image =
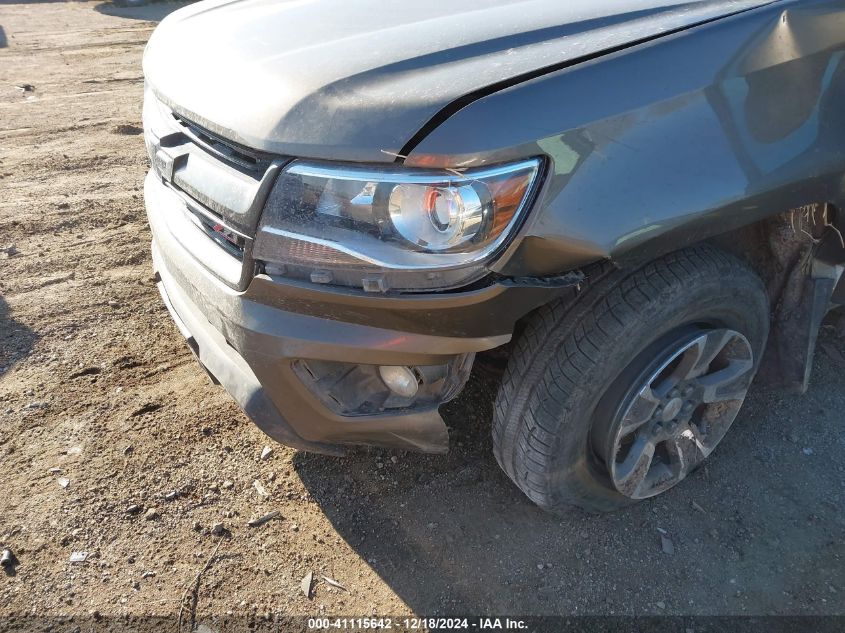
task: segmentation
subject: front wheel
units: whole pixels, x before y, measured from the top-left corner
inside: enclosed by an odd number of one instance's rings
[[[703,245],[670,254],[635,271],[613,271],[585,289],[575,302],[550,304],[532,316],[514,349],[497,400],[493,428],[495,457],[507,474],[537,504],[554,512],[572,504],[591,510],[611,510],[660,493],[679,483],[704,461],[726,434],[736,416],[757,369],[768,334],[769,312],[766,291],[759,277],[742,262],[714,248]]]

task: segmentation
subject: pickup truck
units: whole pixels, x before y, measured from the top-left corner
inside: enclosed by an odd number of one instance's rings
[[[209,0],[175,11],[157,27],[145,51],[144,131],[151,167],[144,186],[156,278],[164,303],[202,365],[270,438],[301,450],[336,455],[352,444],[431,452],[447,451],[449,436],[438,408],[463,390],[478,353],[496,350],[505,362],[492,420],[493,452],[503,470],[534,503],[555,513],[572,506],[607,511],[662,493],[692,473],[726,436],[754,379],[801,393],[807,386],[818,329],[828,309],[845,298],[841,275],[845,261],[845,0],[768,1],[758,0],[429,0],[425,2]]]

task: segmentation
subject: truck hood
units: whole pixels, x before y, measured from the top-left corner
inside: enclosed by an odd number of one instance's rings
[[[450,103],[493,87],[504,87],[542,69],[553,69],[588,56],[764,4],[766,0],[567,0],[438,0],[387,2],[380,0],[207,0],[174,12],[161,23],[151,38],[144,56],[144,74],[158,97],[174,110],[217,133],[252,148],[291,156],[362,161],[391,162],[409,140]]]

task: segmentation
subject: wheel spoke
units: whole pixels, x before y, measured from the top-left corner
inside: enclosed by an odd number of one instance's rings
[[[696,379],[697,384],[702,388],[702,401],[708,404],[733,400],[740,400],[744,398],[750,385],[751,374],[753,367],[753,360],[742,360],[730,360],[728,366],[711,374],[701,376]]]
[[[618,436],[620,439],[626,437],[638,428],[651,419],[656,409],[660,402],[659,398],[649,386],[645,386],[635,397],[634,400],[628,408],[620,424],[620,431]]]
[[[653,385],[653,390],[657,396],[663,398],[681,381],[685,379],[695,365],[700,355],[697,345],[698,341],[696,341],[688,347],[682,350],[668,361],[664,367],[669,365],[680,358],[676,367],[667,375],[661,377],[658,383]]]
[[[666,442],[666,447],[670,457],[670,469],[676,482],[682,479],[704,459],[711,451],[704,444],[698,431],[692,425],[685,425],[684,429],[677,435]]]
[[[638,437],[632,445],[625,459],[622,463],[615,466],[614,482],[618,490],[628,496],[634,497],[638,495],[644,484],[652,463],[655,447],[650,438]]]
[[[708,332],[695,341],[693,348],[696,350],[697,356],[693,365],[687,373],[687,378],[696,378],[706,373],[712,363],[719,354],[730,342],[736,338],[737,334],[730,330],[721,329]]]
[[[714,359],[735,334],[727,330],[716,330],[701,335],[683,348],[666,363],[665,367],[677,361],[676,367],[667,375],[662,377],[658,385],[654,385],[654,390],[657,395],[664,397],[680,382],[698,376],[705,372]]]

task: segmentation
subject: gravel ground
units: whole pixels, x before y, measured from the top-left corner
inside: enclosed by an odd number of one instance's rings
[[[826,330],[809,393],[802,397],[756,390],[711,463],[678,488],[623,512],[595,517],[576,511],[560,519],[535,510],[498,469],[491,454],[489,422],[497,378],[477,371],[462,396],[444,409],[454,450],[442,457],[363,450],[341,460],[299,453],[270,442],[205,378],[170,321],[153,285],[141,190],[146,161],[140,127],[142,49],[157,19],[178,4],[119,10],[105,3],[0,4],[0,395],[0,546],[12,548],[20,563],[0,578],[0,615],[50,614],[159,615],[189,619],[215,614],[425,614],[476,613],[567,614],[845,614],[843,412],[845,408],[845,344]],[[280,516],[257,528],[246,522],[276,510]],[[310,599],[300,588],[307,573],[315,578]],[[85,562],[70,562],[73,552],[88,552]],[[675,553],[666,553],[661,538],[670,540]],[[346,590],[331,586],[323,576],[336,579]]]

